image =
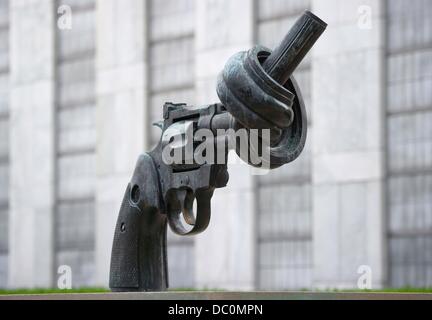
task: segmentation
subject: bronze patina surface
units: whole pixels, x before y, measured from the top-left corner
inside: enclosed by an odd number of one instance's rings
[[[245,132],[249,139],[254,131],[266,130],[270,133],[267,144],[262,135],[256,136],[256,144],[249,143],[246,152],[236,145],[232,147],[243,160],[253,166],[275,169],[296,159],[302,151],[305,143],[307,127],[306,112],[300,90],[292,74],[326,28],[327,24],[307,10],[297,21],[278,47],[272,51],[262,46],[256,46],[248,51],[235,54],[229,59],[219,77],[216,90],[221,102],[196,108],[183,104],[165,103],[163,110],[163,120],[157,124],[163,131],[157,147],[139,157],[131,180],[126,189],[115,229],[111,258],[110,287],[113,291],[164,291],[168,286],[166,236],[167,224],[178,235],[193,235],[205,230],[209,224],[211,208],[210,202],[216,188],[226,187],[229,178],[226,161],[230,147],[224,148],[223,162],[219,158],[199,164],[193,156],[197,150],[195,135],[202,128],[214,133],[214,138],[201,141],[209,146],[229,145],[229,137],[225,134],[219,135],[220,129]],[[173,147],[186,155],[184,161],[168,163],[164,159],[164,151],[176,137],[180,142]],[[258,165],[255,161],[260,151],[269,155]],[[222,293],[202,293],[203,296],[218,296]],[[185,293],[179,296],[198,296],[198,293]],[[178,296],[178,293],[167,293],[164,297]],[[272,294],[254,293],[266,297]],[[120,295],[116,296],[106,295],[102,297],[125,297]],[[191,131],[193,138],[186,138]],[[196,214],[192,211],[196,202]],[[130,295],[128,297],[148,297]],[[236,296],[235,292],[226,295]]]

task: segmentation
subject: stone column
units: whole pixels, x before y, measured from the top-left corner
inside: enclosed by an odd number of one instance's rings
[[[146,37],[145,17],[146,13],[146,1],[126,0],[97,0],[97,29],[96,46],[97,50],[96,65],[97,97],[97,180],[96,203],[96,285],[108,286],[110,260],[114,229],[123,195],[132,174],[138,155],[144,151],[146,115],[144,111],[146,102],[146,84],[145,80],[146,68],[146,55],[145,51]]]
[[[248,165],[242,163],[229,166],[230,179],[227,188],[216,190],[212,200],[212,217],[208,229],[202,234],[196,237],[196,287],[204,288],[252,289],[254,285],[255,247],[253,187],[253,182]],[[204,0],[196,0],[196,78],[197,104],[207,104],[219,101],[216,94],[216,78],[229,57],[239,51],[249,49],[253,43],[253,0],[224,1]],[[237,158],[232,153],[231,158]]]
[[[383,168],[384,150],[383,116],[384,108],[382,93],[384,53],[384,15],[382,1],[376,0],[361,1],[313,0],[311,10],[329,24],[327,31],[318,42],[313,52],[312,75],[312,96],[314,127],[313,138],[313,197],[314,285],[320,287],[345,287],[356,288],[359,277],[358,268],[362,265],[370,266],[372,273],[372,286],[376,288],[382,286],[385,279],[385,235],[383,201],[383,186],[384,172]]]
[[[54,174],[54,95],[55,85],[54,81],[55,69],[54,39],[55,13],[52,0],[15,0],[10,2],[10,74],[11,80],[10,133],[10,240],[9,285],[13,287],[43,287],[52,285],[53,263],[53,240]]]

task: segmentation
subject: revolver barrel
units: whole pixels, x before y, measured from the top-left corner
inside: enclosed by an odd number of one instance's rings
[[[296,21],[294,25],[286,35],[278,47],[276,47],[268,58],[264,61],[263,66],[264,70],[277,82],[284,85],[306,55],[310,50],[321,35],[325,31],[327,24],[315,15],[309,11],[305,11],[305,13]]]

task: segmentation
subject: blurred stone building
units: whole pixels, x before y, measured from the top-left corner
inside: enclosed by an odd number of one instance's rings
[[[73,270],[73,287],[107,285],[113,232],[122,196],[139,154],[156,143],[160,132],[150,124],[160,118],[163,101],[203,104],[216,102],[215,79],[228,57],[257,43],[273,48],[304,10],[309,9],[329,23],[328,29],[295,74],[302,89],[309,115],[309,129],[306,149],[297,161],[267,175],[252,175],[247,165],[231,165],[229,187],[216,191],[212,203],[212,221],[205,233],[195,237],[180,238],[169,233],[169,267],[171,287],[244,289],[291,289],[325,287],[356,287],[361,270],[371,270],[373,287],[390,286],[432,286],[432,19],[432,2],[427,0],[146,0],[0,0],[0,287],[33,287],[56,286],[59,265],[69,265]]]

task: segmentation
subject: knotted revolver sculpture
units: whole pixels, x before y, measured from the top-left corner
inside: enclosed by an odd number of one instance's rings
[[[269,156],[260,165],[273,170],[296,159],[304,148],[307,129],[306,112],[299,88],[292,74],[301,61],[324,31],[327,24],[307,10],[297,21],[278,47],[272,51],[259,45],[245,52],[239,52],[230,58],[219,76],[216,91],[221,102],[197,108],[181,104],[165,103],[163,110],[163,121],[157,124],[162,128],[161,138],[154,149],[139,156],[132,178],[127,187],[116,224],[111,258],[110,287],[112,291],[163,291],[168,287],[167,246],[167,224],[178,235],[192,235],[204,231],[210,222],[211,199],[215,189],[225,187],[229,178],[226,162],[210,161],[198,163],[186,155],[182,160],[168,163],[164,159],[164,149],[170,145],[175,137],[180,138],[170,150],[178,148],[184,153],[186,148],[191,148],[193,155],[197,148],[197,141],[188,137],[186,131],[195,132],[200,129],[207,129],[214,133],[215,139],[206,139],[205,143],[227,145],[227,136],[217,134],[222,129],[245,130],[250,133],[251,129],[266,130],[270,133],[269,143],[261,143],[263,137],[258,134],[258,144],[249,146],[248,152],[241,152],[240,148],[234,147],[240,158],[251,165],[258,166],[251,158],[252,153],[267,152]],[[196,205],[196,214],[194,210],[194,200]]]

